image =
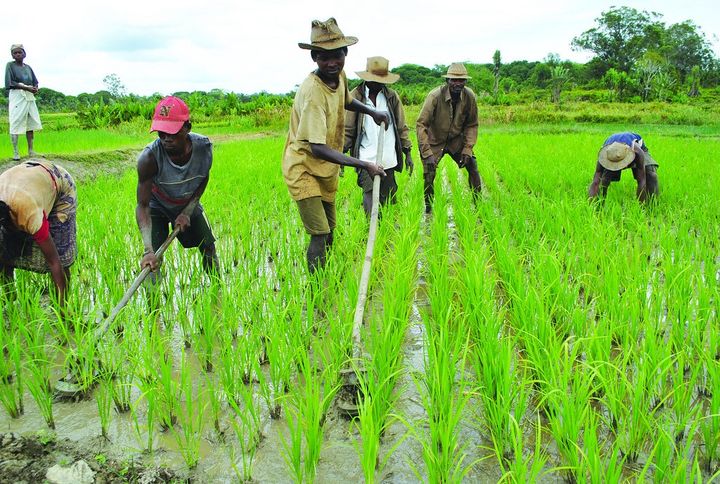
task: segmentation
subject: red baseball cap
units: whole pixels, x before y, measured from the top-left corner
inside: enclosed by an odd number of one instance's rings
[[[183,126],[185,122],[189,120],[189,110],[184,101],[177,97],[173,96],[166,96],[156,105],[152,120],[151,128],[150,132],[158,131],[171,134],[176,134]]]

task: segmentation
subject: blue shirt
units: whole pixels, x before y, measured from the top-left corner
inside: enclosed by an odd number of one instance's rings
[[[615,142],[619,142],[627,145],[632,147],[634,141],[640,142],[641,147],[643,146],[642,139],[640,135],[636,133],[630,132],[623,132],[619,133],[616,133],[607,138],[602,146],[607,146]]]
[[[638,141],[642,150],[645,154],[645,166],[659,166],[657,162],[651,156],[646,145],[639,134],[632,132],[620,132],[612,135],[606,139],[603,146],[607,146],[614,142],[619,142],[632,147],[633,141]]]

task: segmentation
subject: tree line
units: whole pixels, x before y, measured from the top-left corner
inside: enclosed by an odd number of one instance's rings
[[[572,39],[571,46],[574,50],[590,52],[595,56],[585,64],[563,60],[556,54],[550,53],[541,61],[515,61],[503,64],[501,52],[496,50],[488,63],[465,62],[471,79],[468,84],[478,95],[480,103],[509,104],[545,100],[559,103],[564,99],[603,102],[621,101],[626,102],[660,101],[687,102],[702,95],[714,102],[720,95],[720,63],[707,37],[698,25],[689,20],[669,25],[663,22],[661,14],[622,6],[602,12],[595,25]],[[103,79],[106,90],[70,96],[41,86],[37,96],[40,107],[46,111],[77,112],[81,118],[100,119],[100,124],[111,125],[136,116],[150,117],[153,105],[162,95],[142,96],[127,94],[118,76],[112,73]],[[210,91],[179,92],[174,94],[186,99],[194,113],[201,115],[241,115],[263,110],[268,111],[285,109],[291,105],[294,92],[281,94],[257,93],[248,95],[215,89]],[[437,65],[430,67],[404,63],[391,70],[402,77],[394,86],[405,104],[421,104],[429,90],[442,83],[447,65]],[[6,99],[0,99],[0,106],[7,106]],[[352,80],[351,87],[360,81]]]

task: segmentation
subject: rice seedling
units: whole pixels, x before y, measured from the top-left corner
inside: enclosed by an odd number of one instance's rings
[[[712,395],[708,398],[707,407],[707,414],[702,417],[699,425],[699,429],[703,445],[704,472],[713,473],[720,457],[720,363],[713,357],[708,356],[706,366],[710,383],[713,389]]]
[[[32,396],[49,428],[55,429],[55,423],[53,413],[53,391],[50,381],[51,371],[48,345],[45,343],[46,325],[43,321],[34,321],[25,326],[20,328],[24,337],[26,346],[26,353],[23,371],[26,376],[25,386]]]
[[[141,394],[131,407],[131,412],[135,431],[139,439],[142,440],[144,433],[146,438],[145,445],[145,449],[147,453],[152,454],[154,450],[155,432],[158,416],[158,403],[157,388],[151,380],[141,378],[138,383]],[[141,423],[140,403],[144,400],[146,402],[145,423],[144,427]]]
[[[104,439],[109,440],[109,428],[113,403],[112,393],[113,394],[111,379],[108,373],[102,372],[99,378],[99,385],[95,393],[95,397],[101,426],[101,434]]]
[[[253,463],[258,447],[264,438],[261,429],[261,420],[258,406],[255,401],[252,387],[248,386],[243,386],[240,391],[240,401],[232,400],[229,403],[233,412],[233,417],[229,420],[234,431],[240,454],[241,468],[239,473],[236,468],[236,475],[244,482],[251,482],[253,473]],[[231,447],[233,467],[236,467],[235,448],[232,444]]]
[[[268,332],[266,336],[266,340],[265,349],[269,364],[268,375],[269,373],[268,397],[266,401],[272,419],[279,419],[282,407],[281,400],[286,391],[290,389],[290,384],[293,373],[293,363],[295,356],[292,347],[286,334],[282,326],[287,317],[286,313],[282,312],[279,318],[274,319],[274,322],[268,325]],[[258,371],[258,375],[262,372]]]
[[[496,457],[503,472],[500,482],[522,483],[527,482],[537,482],[546,472],[545,467],[549,457],[547,452],[543,447],[542,430],[539,415],[535,424],[534,446],[531,453],[525,453],[525,439],[523,430],[515,418],[511,416],[509,430],[513,459],[508,459],[505,453],[498,453],[498,447],[494,446]]]
[[[304,442],[304,452],[303,457],[305,478],[311,481],[314,480],[323,442],[323,428],[328,408],[340,386],[337,377],[338,366],[332,365],[330,361],[324,361],[326,367],[318,372],[308,353],[303,352],[300,356],[300,365],[303,381],[298,388],[291,390],[289,397],[298,412],[302,427]]]
[[[19,341],[19,335],[6,332],[4,323],[0,322],[0,331],[2,335],[0,338],[0,343],[2,347],[2,358],[0,358],[0,402],[10,417],[14,419],[20,417],[24,412],[23,399],[22,350]]]
[[[290,403],[289,399],[284,401],[284,412],[286,420],[288,436],[280,433],[281,444],[284,450],[283,457],[289,475],[295,483],[299,484],[305,482],[305,468],[303,465],[303,433],[301,417],[299,414],[299,410],[295,408],[295,403]]]
[[[179,385],[183,400],[179,408],[179,422],[180,430],[170,427],[176,440],[182,456],[188,469],[195,469],[200,459],[200,441],[203,428],[206,404],[193,389],[193,379],[188,366],[187,357],[183,351],[180,360],[180,381]]]
[[[592,411],[589,404],[593,381],[592,375],[584,374],[576,375],[573,363],[576,358],[576,351],[581,345],[577,344],[571,349],[565,345],[563,353],[558,355],[558,367],[557,380],[550,383],[544,396],[547,400],[547,407],[550,431],[553,436],[559,452],[573,479],[577,479],[580,474],[582,461],[582,444],[580,438]]]
[[[566,478],[592,482],[624,480],[667,482],[712,481],[718,464],[714,360],[719,353],[717,240],[713,213],[719,213],[711,175],[699,180],[691,174],[717,151],[717,141],[684,138],[698,153],[674,152],[678,136],[659,135],[653,145],[662,161],[673,163],[675,182],[664,185],[662,202],[648,210],[636,206],[632,179],[614,185],[604,205],[587,203],[584,196],[595,143],[607,127],[576,126],[540,135],[534,127],[490,127],[478,156],[488,190],[473,207],[462,173],[443,169],[432,217],[422,216],[422,179],[403,179],[397,205],[384,210],[373,268],[363,347],[359,418],[351,423],[362,476],[370,483],[400,470],[411,454],[417,479],[435,482],[478,479],[487,467],[506,482],[530,482]],[[265,451],[259,431],[266,408],[280,434],[289,479],[299,482],[336,480],[331,466],[318,466],[320,455],[332,462],[336,436],[346,430],[343,422],[325,418],[351,348],[348,314],[357,296],[358,251],[368,231],[352,176],[340,180],[337,235],[322,277],[308,277],[304,269],[305,236],[292,206],[272,159],[282,147],[282,138],[217,143],[216,176],[202,200],[216,232],[222,271],[222,303],[212,294],[216,287],[199,268],[196,253],[175,247],[167,254],[157,302],[136,297],[118,319],[124,335],[92,344],[88,322],[119,298],[137,267],[139,237],[133,227],[135,173],[81,183],[78,220],[84,221],[69,300],[72,309],[64,320],[47,309],[47,278],[17,271],[15,300],[2,301],[6,324],[0,330],[0,399],[8,415],[22,412],[22,395],[33,385],[39,401],[47,395],[38,383],[56,377],[64,361],[87,389],[99,382],[95,395],[101,427],[122,433],[123,418],[112,419],[112,401],[117,411],[131,410],[135,431],[149,453],[166,440],[157,430],[178,418],[171,431],[177,443],[166,460],[200,466],[196,443],[203,440],[185,405],[191,380],[192,408],[214,426],[220,441],[231,453],[231,465],[212,465],[206,480],[231,478],[216,469],[234,467],[238,480],[259,479],[256,457]],[[61,433],[68,405],[50,408]],[[413,375],[416,388],[397,387],[407,372]],[[21,326],[45,329],[27,338]],[[703,197],[680,187],[691,185],[707,192]],[[181,355],[182,340],[192,344],[192,351]],[[490,450],[492,462],[474,467]],[[537,167],[543,158],[566,160]],[[404,405],[413,405],[415,412],[404,414]]]

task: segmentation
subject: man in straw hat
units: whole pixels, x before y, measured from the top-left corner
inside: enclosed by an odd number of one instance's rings
[[[303,82],[296,93],[291,114],[289,130],[283,156],[282,171],[291,197],[296,201],[303,224],[311,239],[307,251],[307,261],[310,272],[314,272],[324,265],[327,250],[332,246],[335,224],[335,200],[338,184],[339,166],[344,165],[366,170],[371,178],[376,175],[385,176],[384,170],[378,164],[343,155],[345,109],[370,115],[376,124],[389,123],[389,117],[387,113],[374,110],[351,97],[343,69],[348,46],[355,44],[358,39],[342,33],[333,17],[325,21],[313,20],[311,28],[311,43],[299,43],[300,48],[310,50],[311,58],[318,66]]]
[[[657,171],[658,163],[652,158],[644,141],[639,134],[631,132],[620,132],[612,135],[606,139],[599,153],[593,180],[589,188],[588,195],[590,199],[596,198],[599,192],[604,197],[611,182],[620,180],[622,170],[630,168],[637,183],[637,198],[642,202],[659,194]]]
[[[5,81],[5,88],[8,93],[9,103],[9,128],[13,150],[13,160],[20,160],[18,148],[19,135],[26,134],[29,156],[37,156],[33,149],[34,131],[43,129],[35,99],[35,95],[38,91],[38,81],[31,67],[24,63],[26,53],[23,44],[13,44],[10,50],[13,61],[6,64]]]
[[[376,160],[378,145],[378,127],[368,115],[359,115],[351,111],[345,113],[345,142],[344,151],[349,151],[353,157],[372,161],[381,165],[387,175],[381,179],[379,199],[381,204],[394,203],[397,186],[394,173],[403,171],[403,159],[411,175],[413,170],[413,161],[411,155],[412,144],[409,138],[409,130],[406,123],[403,106],[397,93],[387,86],[399,80],[400,75],[388,72],[389,62],[385,57],[369,57],[367,61],[366,70],[355,73],[364,81],[351,91],[351,96],[369,107],[390,113],[390,126],[384,136],[382,160]],[[373,180],[365,170],[358,169],[358,184],[363,190],[363,207],[368,217],[371,213]]]
[[[437,167],[444,154],[449,154],[460,168],[467,168],[469,183],[474,195],[479,195],[481,188],[481,180],[473,150],[477,139],[478,127],[477,101],[474,92],[465,85],[470,78],[464,65],[460,63],[452,63],[445,76],[446,83],[430,92],[424,102],[416,125],[418,142],[424,173],[424,192],[426,213],[430,213],[434,194],[434,183]]]

